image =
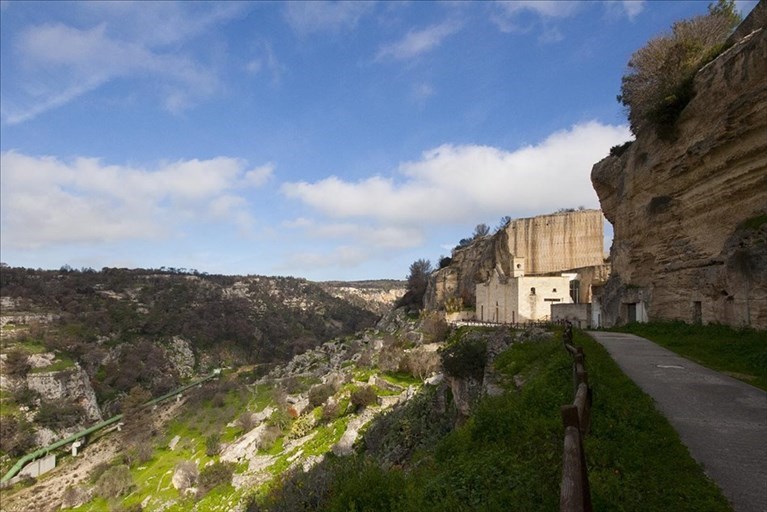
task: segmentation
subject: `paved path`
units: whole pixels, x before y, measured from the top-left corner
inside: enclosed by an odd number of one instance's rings
[[[696,364],[648,340],[634,335],[608,332],[588,332],[591,336],[604,346],[623,371],[646,393],[654,399],[658,408],[677,431],[693,457],[703,466],[706,473],[718,484],[737,512],[767,512],[767,393],[747,384]]]

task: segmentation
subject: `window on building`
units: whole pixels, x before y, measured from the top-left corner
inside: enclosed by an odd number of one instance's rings
[[[535,287],[531,287],[530,293],[531,295],[535,295],[536,294],[536,290]]]
[[[552,292],[555,293],[557,292],[557,289],[555,288],[553,288]]]
[[[574,304],[580,302],[580,281],[576,280],[570,280],[570,296]]]

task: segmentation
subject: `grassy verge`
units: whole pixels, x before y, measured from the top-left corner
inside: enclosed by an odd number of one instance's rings
[[[721,372],[767,391],[767,332],[748,329],[735,329],[722,325],[691,325],[680,322],[665,323],[630,324],[617,330],[642,336],[702,365]]]
[[[670,424],[655,408],[651,398],[646,395],[623,373],[600,345],[581,332],[576,332],[576,343],[583,346],[587,355],[586,364],[593,390],[592,429],[585,442],[594,510],[727,511],[731,509],[715,484],[705,476],[701,467],[693,460]]]
[[[507,377],[508,387],[503,395],[484,399],[476,408],[468,422],[432,446],[417,453],[407,465],[384,469],[364,455],[331,462],[301,477],[293,484],[299,495],[290,492],[291,485],[282,488],[282,496],[269,504],[268,510],[290,510],[311,497],[319,510],[339,511],[463,511],[554,510],[558,508],[562,460],[563,434],[559,406],[572,402],[571,360],[558,339],[515,344],[495,361],[497,370]],[[602,347],[578,332],[576,340],[585,347],[588,368],[594,389],[593,429],[586,442],[594,509],[616,511],[732,511],[717,488],[704,474],[701,467],[693,460],[668,422],[656,411],[651,400],[623,374]],[[526,382],[520,391],[514,388],[514,375]],[[405,418],[402,429],[413,423]]]

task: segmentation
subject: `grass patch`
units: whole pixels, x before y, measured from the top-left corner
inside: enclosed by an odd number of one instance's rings
[[[411,385],[419,386],[422,384],[421,380],[407,373],[401,372],[386,372],[379,375],[381,378],[392,384],[398,385],[406,388]]]
[[[417,512],[454,510],[458,511],[557,510],[559,502],[563,441],[560,406],[572,402],[571,359],[557,338],[515,344],[497,358],[495,366],[509,384],[504,395],[482,399],[465,425],[417,452],[408,462],[385,469],[375,462],[370,453],[343,459],[330,458],[330,463],[314,468],[312,472],[295,477],[294,483],[278,488],[264,500],[277,510],[300,509],[309,495],[317,510],[344,511],[380,510]],[[680,441],[675,431],[654,407],[652,400],[622,373],[603,348],[578,331],[575,341],[584,346],[595,398],[591,436],[587,437],[586,448],[595,510],[626,511],[731,511],[729,505]],[[513,376],[520,375],[525,383],[520,391],[513,388]],[[279,508],[289,502],[293,508]]]
[[[585,442],[594,510],[728,511],[732,510],[714,483],[706,477],[701,467],[691,457],[674,429],[656,409],[651,398],[643,393],[619,368],[603,347],[578,330],[575,334],[575,342],[585,348],[587,368],[594,395],[591,432]]]
[[[73,359],[67,355],[58,353],[55,360],[50,365],[43,367],[30,369],[29,373],[38,373],[51,372],[62,371],[74,367],[75,363]]]
[[[724,373],[767,391],[767,332],[750,329],[735,329],[731,327],[717,324],[701,325],[692,325],[681,322],[670,322],[666,323],[633,323],[614,330],[635,334],[651,340],[664,347],[707,367]]]

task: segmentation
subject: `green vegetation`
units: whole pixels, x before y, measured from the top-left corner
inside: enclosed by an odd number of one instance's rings
[[[740,223],[738,227],[739,230],[754,230],[759,229],[762,225],[767,224],[767,214],[761,214],[748,219]]]
[[[462,336],[467,330],[457,332],[450,340],[447,346],[440,350],[441,361],[444,372],[448,375],[459,378],[473,378],[481,381],[484,372],[487,350],[487,342],[482,337],[470,336]]]
[[[767,391],[767,332],[748,329],[737,329],[727,326],[714,324],[704,325],[692,325],[681,322],[634,324],[633,323],[615,330],[635,334],[651,340],[669,349],[702,365],[726,374]]]
[[[557,339],[517,343],[496,359],[496,369],[506,378],[508,389],[502,396],[485,398],[476,408],[467,423],[447,435],[433,429],[429,411],[440,401],[435,388],[428,388],[402,408],[395,410],[373,423],[364,436],[366,453],[346,459],[329,458],[306,473],[299,471],[289,473],[265,496],[261,496],[248,510],[399,511],[439,511],[552,510],[558,507],[563,433],[559,411],[561,405],[572,402],[571,359]],[[585,443],[595,510],[726,511],[731,510],[717,488],[694,462],[668,422],[655,409],[651,399],[642,393],[619,369],[603,348],[578,331],[575,340],[584,346],[595,398],[591,433]],[[408,453],[393,454],[392,447],[408,444],[407,437],[429,439]],[[521,390],[515,390],[511,382],[521,379],[525,383]],[[400,439],[397,444],[386,441],[393,436]],[[441,417],[450,417],[442,410]]]
[[[627,109],[632,131],[636,134],[648,127],[653,128],[660,137],[666,138],[671,136],[677,118],[695,94],[693,79],[698,70],[718,56],[725,49],[724,42],[740,20],[733,0],[719,0],[716,5],[709,5],[709,14],[675,22],[670,33],[653,38],[646,45],[635,52],[628,63],[629,71],[622,79],[621,93],[617,98]]]

